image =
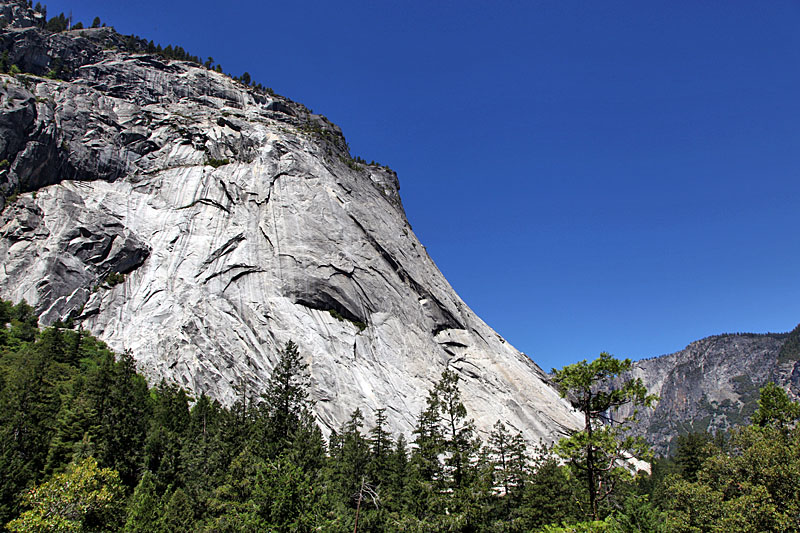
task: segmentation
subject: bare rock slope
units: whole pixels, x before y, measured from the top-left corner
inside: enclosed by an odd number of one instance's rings
[[[339,128],[291,100],[253,89],[196,63],[168,60],[140,52],[143,45],[105,28],[51,34],[37,27],[35,16],[19,2],[0,3],[0,12],[9,24],[0,31],[0,47],[24,74],[0,75],[0,189],[8,201],[0,217],[0,296],[34,304],[44,325],[71,317],[117,350],[131,350],[142,370],[154,380],[163,377],[230,403],[242,386],[256,392],[265,383],[284,343],[294,339],[310,364],[317,414],[323,427],[337,428],[357,405],[366,410],[368,421],[376,408],[385,407],[395,431],[409,432],[428,392],[446,366],[459,372],[466,405],[482,431],[503,419],[531,439],[550,441],[580,422],[570,408],[547,383],[541,370],[480,320],[453,291],[413,233],[403,211],[396,174],[387,168],[353,162]],[[57,65],[62,79],[43,77]]]

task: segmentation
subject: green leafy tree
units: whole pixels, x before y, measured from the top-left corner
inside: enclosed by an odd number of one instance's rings
[[[498,420],[494,426],[489,438],[489,450],[494,472],[495,485],[502,488],[502,492],[508,506],[515,505],[524,487],[524,482],[528,475],[528,460],[526,450],[526,444],[521,433],[511,434],[504,424]]]
[[[667,495],[665,505],[668,511],[666,525],[670,532],[759,532],[763,531],[786,532],[800,530],[800,490],[796,481],[800,478],[800,430],[795,423],[790,427],[781,424],[792,419],[797,404],[789,401],[784,390],[768,386],[762,389],[759,407],[754,418],[766,423],[739,428],[734,431],[724,449],[719,448],[703,461],[694,482],[676,474],[667,480]]]
[[[758,402],[758,407],[752,418],[752,422],[758,426],[765,427],[773,426],[783,431],[796,423],[800,417],[800,404],[790,400],[785,390],[775,384],[770,382],[760,390],[760,394]]]
[[[183,485],[184,465],[182,459],[182,451],[183,443],[188,433],[189,423],[189,399],[184,390],[174,385],[167,384],[163,379],[158,387],[151,393],[152,413],[147,435],[143,449],[143,464],[153,475],[157,489],[161,494],[169,487],[176,487]]]
[[[689,481],[696,481],[698,472],[702,466],[703,462],[717,451],[713,438],[709,433],[699,432],[677,436],[677,446],[674,457],[674,462],[678,473],[685,479]]]
[[[575,407],[584,415],[584,428],[561,440],[554,450],[585,478],[588,497],[587,518],[599,520],[601,503],[612,495],[617,484],[622,479],[630,478],[630,459],[648,457],[648,451],[642,439],[624,434],[627,424],[633,420],[633,416],[623,420],[614,419],[616,412],[622,405],[651,406],[658,398],[649,394],[640,379],[628,379],[619,384],[614,379],[631,368],[631,359],[620,361],[604,351],[597,359],[589,363],[585,360],[553,371],[553,380],[563,397],[568,397]]]
[[[187,437],[183,442],[181,454],[181,462],[184,467],[184,489],[192,504],[198,511],[198,517],[204,518],[204,512],[207,508],[207,502],[212,497],[213,489],[222,482],[236,451],[234,447],[225,441],[224,425],[230,423],[229,416],[219,403],[202,394],[191,409]]]
[[[60,408],[60,400],[57,388],[69,374],[61,372],[61,368],[53,363],[41,346],[22,344],[18,349],[4,357],[3,364],[7,367],[0,402],[0,499],[0,518],[7,520],[17,513],[19,502],[18,495],[23,488],[34,482],[38,481],[46,463],[50,441],[53,434],[54,419]]]
[[[96,532],[114,530],[120,525],[124,500],[124,491],[118,475],[114,470],[106,468],[101,469],[93,458],[88,458],[70,466],[65,473],[55,475],[51,480],[30,490],[24,497],[25,503],[32,508],[7,525],[8,530],[16,532],[42,532],[59,531]]]

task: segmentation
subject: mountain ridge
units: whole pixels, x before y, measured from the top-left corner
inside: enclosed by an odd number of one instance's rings
[[[794,400],[800,397],[800,356],[794,353],[786,355],[784,347],[793,345],[800,336],[800,325],[790,333],[752,333],[718,334],[694,341],[680,351],[634,362],[632,370],[619,379],[641,378],[649,392],[661,396],[654,409],[640,410],[633,432],[644,436],[658,454],[668,454],[676,436],[687,433],[709,431],[714,433],[749,423],[750,417],[756,409],[759,389],[771,381],[784,388]],[[632,414],[632,410],[623,408],[621,413],[624,417]]]

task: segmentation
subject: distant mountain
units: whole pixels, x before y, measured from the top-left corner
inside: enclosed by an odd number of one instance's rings
[[[487,431],[500,419],[533,442],[555,440],[581,421],[550,385],[541,369],[480,320],[451,288],[411,229],[400,199],[398,178],[391,169],[352,157],[341,130],[322,116],[243,77],[237,81],[173,48],[164,49],[107,28],[48,30],[25,1],[0,1],[0,103],[0,259],[0,297],[34,304],[43,324],[70,319],[105,340],[115,351],[131,350],[139,368],[153,380],[164,378],[229,403],[243,393],[260,393],[286,341],[294,340],[309,363],[318,420],[326,432],[340,427],[357,406],[373,424],[375,409],[385,408],[392,431],[410,433],[427,395],[446,367],[458,373],[466,406],[480,430]]]
[[[655,409],[640,411],[636,432],[644,435],[659,454],[668,452],[672,439],[677,435],[695,431],[717,431],[748,423],[757,406],[759,389],[771,381],[785,388],[794,399],[800,398],[800,325],[789,333],[769,334],[726,334],[709,337],[692,343],[679,352],[636,362],[632,371],[626,377],[640,377],[651,393],[657,394],[661,398]]]

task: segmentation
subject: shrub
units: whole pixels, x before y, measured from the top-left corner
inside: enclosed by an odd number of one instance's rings
[[[212,167],[217,168],[224,165],[230,164],[230,160],[227,158],[221,159],[209,158],[206,160],[206,164],[212,166]]]

